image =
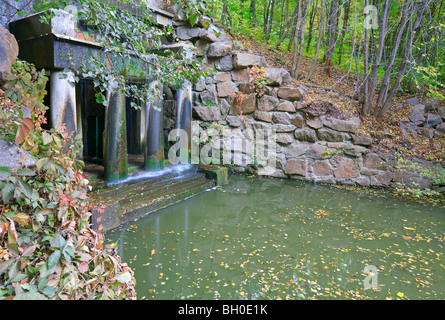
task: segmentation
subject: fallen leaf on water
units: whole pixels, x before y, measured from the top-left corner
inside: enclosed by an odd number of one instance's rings
[[[156,254],[156,250],[154,249],[151,250],[151,255],[152,255]]]

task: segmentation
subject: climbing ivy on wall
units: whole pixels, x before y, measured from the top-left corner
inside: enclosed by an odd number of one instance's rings
[[[108,59],[97,57],[88,57],[77,67],[73,67],[76,82],[81,78],[88,78],[93,79],[98,92],[98,101],[106,103],[106,91],[120,87],[127,95],[145,102],[153,98],[153,93],[149,86],[149,81],[157,80],[165,85],[177,88],[182,87],[186,84],[194,83],[207,74],[196,60],[186,56],[185,52],[175,52],[161,48],[161,38],[171,38],[173,31],[171,27],[158,25],[151,18],[152,10],[140,2],[125,0],[104,1],[100,0],[74,0],[70,1],[52,0],[40,0],[36,5],[35,10],[75,8],[74,12],[78,19],[94,31],[94,41],[101,46]],[[196,22],[200,15],[200,6],[187,2],[178,1],[175,7],[187,19],[192,19]],[[140,86],[129,84],[127,80],[129,76],[148,80]],[[47,23],[55,12],[49,10],[42,20]],[[124,69],[116,67],[116,59],[126,65]],[[136,64],[130,63],[137,60]],[[68,53],[67,57],[72,59]]]
[[[0,299],[135,299],[133,272],[127,265],[122,263],[117,253],[103,243],[102,233],[93,231],[90,227],[89,220],[91,207],[87,195],[88,182],[82,171],[84,164],[77,156],[81,148],[81,142],[66,131],[64,127],[48,130],[42,129],[41,125],[46,122],[45,114],[46,108],[43,103],[44,89],[47,79],[43,71],[37,72],[33,66],[23,61],[18,61],[13,67],[13,72],[0,94],[0,138],[9,141],[13,141],[34,160],[35,166],[22,168],[16,172],[8,168],[0,168],[2,179],[0,185]]]

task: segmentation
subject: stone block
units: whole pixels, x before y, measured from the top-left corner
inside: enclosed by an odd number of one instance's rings
[[[207,56],[210,57],[221,57],[226,56],[232,53],[233,47],[233,42],[231,41],[221,41],[219,42],[211,43],[208,48],[207,52]]]
[[[263,111],[271,111],[275,109],[279,102],[280,101],[276,98],[268,95],[264,95],[259,99],[258,106],[258,110]]]
[[[314,142],[317,140],[317,136],[315,130],[308,128],[303,128],[295,130],[294,134],[296,139],[300,141],[313,142]]]
[[[286,174],[295,175],[297,175],[305,177],[307,176],[308,162],[306,159],[289,159],[286,164],[285,171]]]
[[[318,138],[321,140],[329,142],[340,142],[345,141],[349,139],[349,135],[343,132],[339,132],[334,130],[328,129],[321,129],[319,130],[318,131]]]
[[[217,93],[218,97],[227,97],[233,94],[238,92],[238,88],[235,83],[234,83],[230,81],[226,81],[228,82],[223,82],[217,83],[216,88],[217,86]]]
[[[345,158],[344,160],[339,163],[337,168],[334,173],[334,176],[337,178],[343,179],[356,178],[360,176],[359,168],[358,167],[356,163],[351,159]]]
[[[0,25],[0,84],[5,80],[7,76],[11,74],[11,67],[15,62],[19,52],[18,44],[15,38],[7,29]]]
[[[282,100],[277,106],[276,109],[278,111],[283,111],[292,113],[296,112],[296,108],[295,108],[294,104],[289,101]]]
[[[272,121],[275,123],[279,123],[283,124],[290,125],[291,123],[292,118],[291,117],[288,113],[284,112],[274,112],[272,117]]]
[[[358,118],[354,118],[350,120],[344,120],[333,118],[328,118],[324,120],[324,125],[334,130],[342,132],[346,132],[355,133],[358,128],[360,124],[360,119]]]
[[[204,106],[197,106],[193,107],[193,114],[195,118],[196,116],[199,120],[206,121],[217,121],[221,120],[221,113],[220,108],[214,106],[210,107]]]
[[[231,105],[232,107],[232,111],[234,115],[244,115],[249,114],[255,112],[256,108],[256,98],[254,94],[249,94],[251,95],[246,95],[240,99],[234,98],[233,97]]]
[[[284,87],[280,87],[277,92],[278,98],[285,100],[291,101],[295,101],[300,99],[302,97],[302,93],[299,88]]]
[[[255,66],[264,67],[266,64],[265,58],[262,56],[255,55],[246,53],[235,53],[233,56],[233,65],[235,69],[240,69]]]
[[[321,176],[331,176],[333,172],[333,169],[329,163],[329,161],[324,160],[326,161],[317,161],[312,164],[313,174],[320,177]]]

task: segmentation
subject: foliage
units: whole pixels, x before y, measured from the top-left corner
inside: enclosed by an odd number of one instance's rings
[[[76,14],[79,21],[91,30],[94,41],[102,47],[103,55],[83,57],[78,66],[73,56],[68,53],[66,57],[71,60],[76,82],[83,78],[93,79],[99,101],[107,105],[106,92],[120,88],[125,94],[145,103],[154,99],[154,93],[149,85],[151,81],[158,80],[165,85],[179,88],[189,83],[194,83],[207,73],[201,70],[201,66],[198,62],[186,57],[185,52],[174,52],[169,49],[161,48],[162,37],[172,37],[172,28],[158,25],[151,17],[152,10],[148,6],[137,1],[121,0],[108,1],[96,0],[75,0],[71,1],[49,0],[41,0],[35,10],[50,9],[64,9],[69,1],[77,10]],[[179,2],[176,9],[186,11],[189,19],[197,20],[200,16],[201,4],[183,6]],[[142,79],[146,82],[139,85],[130,84],[128,80],[132,78]],[[56,13],[49,11],[43,17],[42,22],[49,22],[51,17]],[[138,103],[132,101],[132,107],[137,107]]]
[[[375,101],[373,115],[380,116],[385,115],[394,98],[386,93],[385,77],[389,79],[389,87],[397,92],[404,91],[430,96],[444,101],[444,28],[444,0],[408,1],[385,1],[369,2],[377,11],[377,19],[365,11],[366,2],[358,0],[291,0],[287,1],[269,0],[253,0],[249,1],[237,0],[220,1],[210,0],[206,3],[210,10],[210,15],[215,18],[235,36],[241,36],[260,44],[267,44],[278,49],[282,54],[300,49],[294,43],[299,8],[298,4],[302,1],[302,9],[304,29],[304,56],[311,59],[315,58],[326,66],[319,66],[326,71],[328,62],[342,73],[349,75],[334,83],[338,87],[345,78],[355,82],[353,90],[347,94],[353,96],[371,84],[377,86],[370,91],[371,95],[380,95],[379,90],[383,87],[381,101]],[[385,3],[390,6],[387,15],[386,30],[381,42],[379,23],[383,23]],[[376,74],[365,86],[364,81],[375,65]],[[315,48],[322,27],[320,52],[316,55]],[[331,45],[333,45],[332,62],[327,56]],[[379,22],[369,30],[366,26],[367,22]],[[408,4],[407,17],[403,16],[404,4]],[[377,59],[379,48],[383,48],[382,59]],[[326,88],[333,83],[329,81],[319,85]],[[325,7],[324,22],[321,13],[322,3]],[[403,31],[399,42],[396,41],[399,30]],[[397,79],[399,72],[403,75],[400,85]],[[391,61],[392,50],[396,50],[394,61]],[[364,115],[370,113],[369,108],[363,108]],[[305,74],[302,69],[298,78],[304,78]],[[364,95],[359,96],[360,102],[364,104]],[[365,51],[368,51],[368,61],[365,61]],[[334,8],[337,15],[331,14]],[[384,101],[385,109],[381,107]]]
[[[421,164],[400,156],[399,154],[396,159],[396,164],[395,168],[403,172],[416,172],[425,178],[431,179],[435,183],[433,184],[439,185],[445,183],[445,168],[439,166],[432,168],[422,165]],[[403,194],[410,194],[418,197],[427,196],[434,196],[440,194],[436,191],[432,190],[428,188],[426,189],[420,189],[418,183],[414,182],[409,183],[411,184],[402,183],[398,183],[398,186],[396,187],[397,191]]]
[[[268,83],[268,81],[266,77],[265,69],[266,68],[262,67],[253,66],[249,71],[249,78],[250,86],[253,90],[258,99],[259,98],[260,98],[265,94],[266,86]]]
[[[73,137],[67,133],[64,127],[44,131],[40,125],[45,122],[44,112],[47,108],[43,105],[44,87],[47,80],[43,71],[37,73],[33,66],[19,60],[14,67],[15,73],[10,77],[6,86],[7,90],[0,95],[0,136],[10,141],[14,140],[36,160],[36,167],[20,169],[17,173],[10,170],[3,172],[7,179],[1,183],[0,238],[0,299],[110,299],[135,298],[133,271],[125,264],[121,264],[120,259],[111,249],[104,247],[102,235],[89,228],[90,206],[87,195],[88,181],[82,174],[83,162],[76,157],[82,145],[78,137]],[[30,118],[24,117],[22,109],[26,106],[29,110]]]

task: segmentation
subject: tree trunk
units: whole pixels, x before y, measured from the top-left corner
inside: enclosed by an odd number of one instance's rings
[[[368,83],[368,98],[365,102],[363,110],[365,114],[369,114],[371,110],[372,106],[373,99],[377,84],[377,76],[379,68],[381,64],[382,57],[384,48],[385,48],[384,44],[385,40],[390,8],[390,0],[384,0],[382,6],[382,14],[379,20],[379,33],[378,46],[376,50],[376,54],[372,69],[367,79],[364,80]]]
[[[316,13],[316,9],[318,4],[318,0],[315,0],[315,2],[312,6],[312,10],[310,16],[309,24],[308,41],[306,47],[306,51],[308,54],[312,38],[313,24],[314,24]]]
[[[347,5],[345,5],[345,11],[341,33],[340,40],[341,38],[340,48],[338,53],[339,57],[339,61],[338,64],[341,65],[343,49],[344,41],[345,36],[348,25],[350,13],[350,3],[351,2],[347,1]]]
[[[264,9],[263,27],[263,31],[265,35],[267,32],[269,17],[269,11],[271,2],[270,0],[266,2],[267,4]]]
[[[269,40],[272,28],[273,21],[274,15],[275,0],[272,0],[271,5],[271,7],[269,15],[269,21],[267,30],[266,35],[266,40]]]
[[[256,10],[256,0],[251,0],[250,5],[251,23],[253,27],[256,27],[257,23]]]
[[[223,6],[221,17],[221,22],[225,27],[227,24],[228,8],[228,6],[226,2],[225,2]]]
[[[295,78],[297,78],[300,72],[300,69],[303,58],[304,47],[305,37],[305,24],[306,14],[309,2],[309,0],[305,0],[304,7],[301,9],[303,10],[301,18],[300,29],[300,48],[295,70]]]
[[[337,33],[338,29],[337,18],[337,0],[332,0],[331,5],[330,31],[330,38],[331,36],[329,47],[327,51],[326,52],[326,57],[325,72],[329,77],[331,76],[332,58],[334,50],[337,40]]]
[[[321,9],[321,13],[319,31],[316,48],[315,53],[310,70],[307,77],[309,79],[311,78],[317,63],[318,56],[321,43],[323,37],[324,27],[325,4],[325,0],[322,0]]]
[[[279,47],[288,36],[290,32],[294,30],[295,24],[292,22],[294,22],[296,18],[295,18],[297,14],[298,6],[296,6],[293,12],[291,17],[288,16],[288,9],[286,15],[287,17],[286,22],[286,26],[281,36],[276,45],[277,50]],[[292,36],[295,34],[291,33],[291,37]],[[290,49],[287,50],[290,51]]]
[[[298,39],[300,35],[300,27],[302,20],[302,15],[303,17],[302,10],[302,6],[303,0],[298,0],[298,13],[297,22],[295,30],[294,43],[294,48],[292,61],[291,72],[291,76],[295,78],[297,77],[296,71],[298,55]]]
[[[377,102],[377,107],[376,111],[374,115],[379,116],[383,115],[386,111],[383,105],[386,99],[389,87],[390,81],[391,76],[394,63],[399,47],[402,37],[405,31],[410,3],[410,0],[405,0],[402,9],[400,24],[397,34],[392,46],[392,51],[390,56],[389,61],[386,67],[384,78],[383,78],[379,95]]]
[[[412,19],[409,19],[410,27],[407,31],[408,35],[408,40],[406,45],[404,54],[404,58],[399,68],[398,72],[398,76],[393,86],[389,92],[387,99],[384,103],[382,112],[380,116],[384,114],[389,107],[393,100],[399,88],[404,75],[408,64],[412,58],[412,50],[415,37],[419,29],[424,17],[424,15],[431,1],[432,0],[422,0],[418,8],[416,8],[416,19],[413,24]],[[415,10],[415,9],[412,9],[412,13]]]

